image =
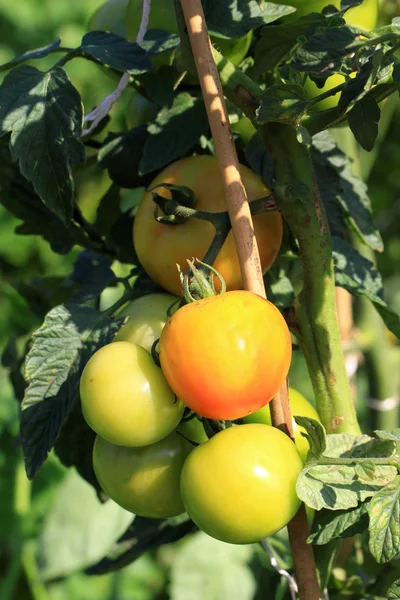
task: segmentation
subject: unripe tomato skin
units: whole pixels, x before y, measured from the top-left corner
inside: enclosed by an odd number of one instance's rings
[[[344,16],[347,24],[359,27],[363,29],[370,30],[376,26],[378,15],[378,0],[365,0],[362,4],[347,11]],[[290,14],[282,19],[287,22],[295,20],[303,16],[313,12],[321,12],[327,5],[332,5],[340,9],[340,0],[280,0],[281,4],[293,6],[297,9],[296,12]]]
[[[160,363],[167,381],[177,396],[197,414],[215,420],[234,420],[245,416],[267,404],[280,388],[287,374],[291,359],[291,340],[288,328],[278,309],[264,298],[247,291],[232,291],[183,306],[171,318],[162,331],[159,346]]]
[[[195,448],[188,457],[184,465],[181,476],[181,496],[187,512],[198,527],[209,535],[224,542],[239,544],[253,543],[273,534],[286,525],[296,513],[300,505],[295,489],[296,480],[302,468],[302,462],[294,444],[286,435],[279,430],[262,424],[251,424],[231,427],[220,432],[208,441]]]
[[[150,354],[141,347],[125,341],[120,341],[104,346],[93,355],[86,365],[81,377],[80,388],[83,415],[89,426],[104,439],[114,444],[130,447],[137,447],[152,444],[165,437],[175,429],[182,417],[184,406],[174,395],[167,383],[160,368],[155,364]]]
[[[153,344],[160,336],[162,330],[168,319],[177,309],[179,304],[180,298],[167,294],[149,294],[133,300],[118,316],[121,317],[128,316],[129,320],[119,331],[113,341],[127,341],[140,346],[150,352]]]
[[[308,417],[320,422],[320,419],[318,413],[308,400],[299,392],[293,388],[289,388],[289,397],[292,415]],[[293,418],[293,425],[295,444],[304,464],[305,463],[309,449],[309,444],[307,440],[301,433],[306,431],[304,428],[297,425]],[[262,423],[271,426],[272,424],[270,409],[269,404],[254,413],[244,418],[244,423]]]
[[[129,0],[108,0],[100,5],[90,17],[88,25],[88,31],[98,30],[111,32],[122,37],[126,37],[125,16]]]
[[[119,505],[137,515],[152,518],[166,518],[181,514],[184,510],[180,495],[180,474],[185,460],[192,448],[183,438],[174,432],[165,438],[154,444],[145,447],[135,448],[126,448],[112,444],[97,436],[95,442],[93,452],[93,464],[95,473],[100,485],[105,493]]]
[[[202,259],[213,239],[215,232],[214,227],[208,222],[196,219],[189,219],[183,224],[171,226],[157,222],[154,217],[154,204],[151,193],[145,192],[134,221],[134,244],[139,260],[151,278],[172,294],[182,296],[182,287],[176,265],[178,264],[184,273],[187,268],[187,259],[196,258]],[[192,189],[196,198],[196,209],[211,212],[221,212],[227,210],[222,181],[216,157],[203,155],[187,158],[174,162],[159,174],[149,187],[153,187],[159,183],[169,183],[186,186]],[[260,253],[262,269],[267,270],[275,259],[281,245],[283,228],[281,214],[274,212],[254,216],[254,226]],[[243,285],[239,262],[232,232],[231,231],[213,265],[219,271],[226,283],[228,290],[242,289]],[[270,191],[256,174],[246,167],[241,165],[240,170],[247,193],[250,202],[269,195]],[[170,193],[161,187],[156,190],[160,196],[170,198]]]

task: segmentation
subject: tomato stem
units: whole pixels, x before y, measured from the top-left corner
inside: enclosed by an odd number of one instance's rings
[[[345,432],[356,435],[360,433],[345,366],[336,311],[334,274],[329,227],[314,175],[309,149],[297,141],[295,130],[289,126],[272,123],[264,127],[264,138],[275,164],[277,179],[275,194],[278,199],[280,210],[298,240],[303,271],[303,290],[296,299],[295,310],[299,329],[297,335],[308,365],[316,398],[317,408],[323,424],[329,432]]]

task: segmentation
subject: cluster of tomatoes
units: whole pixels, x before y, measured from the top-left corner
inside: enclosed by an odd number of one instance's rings
[[[249,543],[258,541],[281,529],[295,514],[299,506],[295,484],[308,448],[306,439],[301,437],[296,447],[288,437],[271,425],[268,403],[284,383],[291,362],[291,337],[285,321],[278,309],[264,298],[241,289],[240,272],[233,240],[227,239],[216,261],[216,266],[224,275],[229,291],[181,306],[181,298],[168,294],[151,294],[134,300],[124,312],[129,318],[112,343],[103,347],[92,356],[81,375],[80,390],[83,414],[88,424],[97,434],[93,454],[94,471],[104,492],[121,506],[137,515],[155,518],[173,517],[186,511],[201,530],[216,538],[230,543]],[[208,222],[192,220],[173,226],[160,223],[154,218],[154,205],[150,194],[146,193],[136,216],[134,241],[139,258],[153,278],[170,291],[178,292],[176,263],[184,265],[186,256],[204,253],[213,234]],[[191,186],[196,196],[196,207],[215,211],[226,210],[215,157],[200,156],[182,160],[169,166],[155,181]],[[278,251],[282,235],[282,223],[278,214],[257,215],[256,220],[264,269],[270,265]],[[267,195],[268,191],[254,173],[243,166],[242,176],[251,200]],[[318,418],[313,408],[298,394],[300,401],[298,413]],[[159,364],[154,361],[151,349],[158,338]],[[214,178],[210,188],[204,169]],[[146,255],[145,240],[153,249]],[[160,193],[170,193],[163,187]],[[273,243],[268,246],[268,234]]]

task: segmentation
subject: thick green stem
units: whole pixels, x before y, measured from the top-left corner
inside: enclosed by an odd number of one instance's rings
[[[303,272],[303,290],[296,300],[295,310],[299,329],[297,335],[308,365],[315,394],[318,410],[323,424],[329,432],[344,432],[358,435],[360,431],[357,420],[342,352],[335,300],[335,288],[330,235],[327,220],[314,175],[309,149],[297,141],[295,130],[285,125],[271,123],[264,128],[263,133],[265,142],[275,163],[277,182],[274,190],[280,211],[298,240]]]

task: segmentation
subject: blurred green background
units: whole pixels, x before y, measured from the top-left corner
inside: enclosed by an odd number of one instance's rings
[[[125,531],[131,516],[112,503],[100,504],[91,488],[72,471],[67,470],[51,455],[33,484],[26,481],[18,441],[18,407],[5,369],[0,369],[0,600],[158,600],[170,598],[174,600],[246,600],[265,597],[265,590],[277,587],[276,598],[283,598],[288,588],[270,568],[268,559],[256,548],[236,547],[220,543],[199,533],[173,546],[166,546],[141,558],[120,572],[91,578],[83,574],[83,569],[102,557],[119,533]],[[0,207],[0,350],[14,337],[22,346],[29,333],[41,323],[30,311],[17,289],[21,282],[28,284],[34,277],[59,276],[69,273],[77,252],[64,256],[55,255],[41,238],[17,235],[13,232],[19,221]],[[379,146],[372,155],[361,155],[362,170],[367,174],[374,214],[385,243],[385,253],[377,258],[385,283],[387,301],[400,312],[400,241],[398,221],[400,217],[400,125],[398,101],[393,101],[387,109],[387,116],[382,121],[382,132]],[[0,64],[30,49],[46,45],[60,35],[63,46],[77,46],[86,31],[89,16],[102,3],[98,0],[0,0]],[[114,88],[114,81],[92,63],[76,59],[66,69],[82,95],[87,112]],[[90,162],[78,176],[78,201],[84,213],[89,219],[95,209],[95,204],[109,184],[108,177]],[[295,352],[290,383],[312,399],[311,388],[303,359]],[[364,425],[368,427],[366,404],[368,373],[364,362],[360,369],[358,379],[358,406]],[[273,542],[281,558],[280,566],[290,567],[285,532]],[[386,335],[387,341],[398,366],[396,340]],[[34,66],[43,67],[55,60],[51,57]]]

